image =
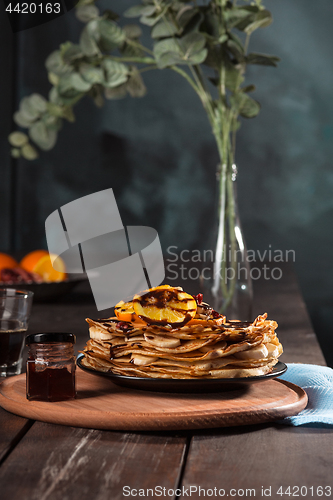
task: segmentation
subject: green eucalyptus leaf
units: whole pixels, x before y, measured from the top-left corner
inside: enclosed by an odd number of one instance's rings
[[[247,98],[247,99],[240,110],[240,114],[245,118],[253,118],[259,114],[260,110],[260,105],[258,102],[251,98],[246,94],[243,94],[248,97]]]
[[[63,98],[75,99],[91,88],[91,84],[84,81],[80,75],[76,73],[77,74],[65,75],[61,78],[59,82],[58,89],[59,97],[61,97],[62,103],[66,103]]]
[[[71,44],[70,46],[66,48],[62,55],[63,61],[68,64],[69,64],[74,61],[83,57],[84,55],[80,46],[80,45],[75,44]]]
[[[88,4],[90,5],[85,5],[81,6],[76,9],[76,17],[81,21],[85,23],[89,22],[89,21],[98,17],[99,15],[99,9],[93,4]]]
[[[190,58],[192,55],[202,51],[206,43],[206,40],[204,36],[200,33],[191,33],[187,35],[180,39],[181,46],[185,54],[184,56],[186,60],[186,58]]]
[[[95,0],[79,0],[75,6],[76,9],[84,5],[87,5],[94,4]]]
[[[59,50],[52,52],[47,58],[45,63],[46,69],[47,67],[48,72],[53,73],[57,75],[62,75],[68,73],[69,73],[73,70],[69,65],[65,63]]]
[[[114,88],[105,88],[104,93],[104,94],[107,99],[111,99],[116,100],[124,98],[127,94],[127,85],[126,83]]]
[[[249,34],[253,33],[256,29],[265,27],[269,26],[272,22],[272,18],[271,13],[267,10],[261,10],[254,16],[254,20],[243,30],[248,34]]]
[[[235,132],[240,128],[241,124],[238,120],[232,120],[231,126],[230,129],[231,132]]]
[[[129,80],[128,78],[127,86],[127,90],[131,97],[142,97],[146,94],[147,90],[141,75],[137,69],[138,68],[132,68],[131,74]]]
[[[233,32],[228,32],[228,33],[230,40],[234,42],[235,46],[237,46],[238,51],[242,53],[242,54],[246,53],[244,51],[244,47],[242,41],[239,36],[238,36]]]
[[[56,130],[52,130],[48,128],[45,123],[41,121],[38,121],[32,125],[29,131],[29,134],[32,140],[37,144],[39,148],[46,151],[53,148],[56,142],[57,134]]]
[[[31,106],[39,113],[42,113],[46,111],[47,107],[47,101],[42,95],[35,93],[29,97]]]
[[[130,42],[126,41],[119,49],[122,55],[126,57],[144,57],[144,53],[139,46],[133,45]]]
[[[202,50],[192,55],[190,55],[192,56],[183,62],[186,63],[187,63],[191,65],[197,65],[203,63],[207,57],[208,51],[206,48],[203,48]]]
[[[12,157],[17,159],[21,157],[21,153],[20,149],[16,148],[12,148],[11,151],[11,155]]]
[[[90,32],[89,23],[84,29],[81,34],[80,39],[80,47],[85,55],[89,57],[92,57],[100,54],[100,51],[96,42],[96,41]]]
[[[224,12],[223,16],[229,30],[230,29],[237,26],[243,21],[251,17],[251,13],[247,10],[242,8],[237,7],[235,8],[229,9]]]
[[[178,29],[174,22],[172,22],[166,19],[164,21],[164,19],[160,21],[153,27],[151,34],[152,38],[156,39],[160,38],[169,37],[173,35],[178,33]]]
[[[161,16],[153,17],[149,17],[143,16],[140,18],[140,22],[145,25],[148,26],[152,27],[153,26],[158,22]]]
[[[59,76],[54,73],[50,72],[48,74],[48,78],[50,83],[55,86],[57,86],[59,82]]]
[[[99,31],[101,40],[105,46],[105,50],[112,50],[122,45],[125,39],[125,34],[123,30],[115,23],[106,19],[99,22]]]
[[[174,53],[178,54],[178,58],[179,58],[181,53],[181,49],[179,39],[172,38],[168,38],[155,43],[154,48],[154,54],[156,59],[159,60],[162,55],[166,53]]]
[[[65,96],[63,95],[59,96],[59,100],[63,106],[72,106],[78,102],[85,94],[85,93],[80,92],[73,90],[73,91],[69,93]]]
[[[220,51],[215,47],[213,47],[209,46],[207,56],[204,62],[205,65],[215,69],[219,70],[221,64],[221,60]]]
[[[118,21],[118,20],[120,17],[117,13],[109,9],[107,9],[103,11],[103,17],[110,20],[114,21]]]
[[[179,64],[183,64],[179,54],[176,52],[166,52],[159,57],[158,62],[158,67],[161,69]]]
[[[24,133],[16,131],[10,134],[8,138],[9,141],[12,146],[20,148],[21,147],[29,141],[28,136]]]
[[[26,159],[30,161],[37,159],[39,155],[38,154],[37,150],[30,144],[27,144],[22,147],[21,152],[22,156]]]
[[[176,18],[176,20],[179,26],[183,28],[192,20],[194,16],[195,16],[199,13],[198,9],[192,6],[188,5],[184,5],[178,12]],[[202,21],[203,19],[203,14],[202,16]]]
[[[256,89],[255,85],[251,84],[249,85],[248,85],[242,88],[241,91],[245,93],[249,93],[255,91]]]
[[[237,44],[234,40],[230,40],[230,38],[227,42],[227,46],[231,53],[238,62],[240,62],[240,63],[245,61],[245,56],[243,46],[241,50],[240,49],[239,44]]]
[[[155,15],[152,16],[144,15],[140,17],[140,22],[143,24],[151,27],[157,24],[161,19],[165,18],[166,15],[168,11],[168,6],[165,6],[165,8]]]
[[[107,58],[105,58],[102,64],[105,70],[106,77],[105,80],[105,87],[113,88],[118,86],[127,81],[129,73],[129,68],[125,64],[117,62]]]
[[[74,73],[69,75],[65,75],[60,79],[58,87],[58,93],[61,98],[65,97],[70,98],[75,98],[82,94],[83,92],[87,92],[91,87],[91,83],[87,82],[77,73]]]
[[[168,52],[161,55],[158,61],[158,67],[162,69],[166,67],[178,64],[194,65],[203,63],[207,56],[208,52],[206,48],[205,48],[195,54],[191,55],[191,57],[186,58],[186,59],[175,52]]]
[[[30,96],[22,99],[20,103],[20,106],[19,110],[22,116],[28,120],[32,122],[36,120],[40,115],[40,112],[38,108],[36,108],[31,100]]]
[[[61,57],[63,57],[64,53],[73,45],[72,42],[68,41],[65,42],[61,44],[60,45],[60,53]]]
[[[250,53],[246,58],[246,62],[249,64],[253,64],[277,67],[277,63],[280,61],[280,57],[264,54],[254,53]]]
[[[252,118],[256,116],[260,111],[260,104],[249,96],[248,94],[244,93],[238,93],[230,96],[230,101],[232,105],[240,115],[246,118]]]
[[[205,13],[204,20],[204,30],[206,34],[210,35],[214,39],[218,39],[220,36],[221,26],[220,24],[218,15],[214,12],[213,12],[209,10]]]
[[[60,106],[51,102],[50,102],[48,103],[47,104],[47,110],[49,114],[54,116],[57,117],[62,117],[63,115],[63,108]]]
[[[133,18],[143,16],[149,16],[155,13],[156,9],[156,6],[152,5],[138,5],[130,8],[124,12],[124,17],[129,18]]]
[[[193,13],[189,12],[187,12],[180,18],[179,23],[181,27],[181,34],[186,35],[193,31],[197,31],[201,30],[202,32],[202,25],[204,18],[204,16],[202,12],[198,11],[193,14],[192,16]]]
[[[202,34],[197,32],[193,32],[181,38],[170,38],[162,40],[156,43],[154,47],[154,54],[159,68],[164,68],[171,65],[178,64],[200,64],[206,59],[208,51],[204,47],[206,43],[206,37]]]
[[[48,130],[52,130],[59,131],[62,125],[62,121],[61,118],[60,118],[48,113],[47,113],[43,115],[42,120],[43,122],[46,126]]]
[[[60,105],[61,103],[61,102],[58,90],[58,86],[56,87],[52,87],[49,93],[49,102],[53,104]],[[58,84],[60,82],[60,78],[59,80]]]
[[[225,84],[228,89],[232,91],[234,91],[237,89],[244,79],[241,74],[240,69],[238,69],[234,66],[235,65],[229,64],[225,70]]]
[[[81,76],[79,73],[74,73],[70,75],[71,87],[80,92],[87,92],[91,87],[91,82],[85,81]]]
[[[102,68],[98,67],[94,67],[93,65],[86,63],[82,63],[81,62],[79,72],[80,70],[80,74],[84,80],[92,84],[94,84],[103,83],[104,79],[104,73]]]
[[[228,35],[225,33],[218,38],[218,42],[221,44],[225,43],[228,39]]]
[[[128,24],[123,27],[123,31],[125,35],[125,37],[131,39],[135,40],[139,38],[142,34],[142,30],[141,30],[140,26],[139,26],[135,24]]]

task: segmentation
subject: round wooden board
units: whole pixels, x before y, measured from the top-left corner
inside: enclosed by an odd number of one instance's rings
[[[106,378],[92,375],[78,369],[76,374],[77,392],[77,399],[68,401],[51,403],[30,401],[26,400],[25,374],[6,379],[0,386],[0,405],[8,411],[21,416],[50,423],[89,428],[130,431],[169,430],[212,428],[262,423],[279,419],[296,414],[306,407],[307,395],[301,388],[288,382],[272,380],[250,385],[243,390],[203,394],[172,394],[140,391],[119,387]]]

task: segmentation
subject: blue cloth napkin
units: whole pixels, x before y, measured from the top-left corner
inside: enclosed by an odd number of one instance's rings
[[[285,374],[279,377],[279,379],[289,381],[299,386],[304,389],[308,396],[308,404],[306,408],[297,415],[285,418],[277,422],[279,423],[297,426],[301,425],[324,426],[333,426],[333,370],[329,367],[307,364],[288,364],[288,368]]]

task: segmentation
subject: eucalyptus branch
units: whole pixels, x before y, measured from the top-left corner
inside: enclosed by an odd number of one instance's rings
[[[176,72],[186,79],[187,81],[199,96],[200,96],[200,90],[198,87],[187,73],[183,70],[177,66],[170,66],[170,69]]]
[[[271,14],[262,6],[261,0],[256,0],[249,9],[249,0],[235,0],[231,3],[224,0],[207,0],[203,6],[194,0],[185,3],[172,0],[144,0],[124,12],[125,18],[139,18],[142,25],[150,27],[153,44],[151,49],[140,43],[141,27],[131,24],[120,27],[117,14],[109,10],[101,14],[92,0],[82,0],[77,4],[76,13],[79,20],[85,23],[78,43],[65,42],[47,58],[46,67],[52,87],[48,99],[38,94],[23,98],[14,118],[18,126],[27,129],[28,133],[14,132],[9,136],[13,156],[34,159],[39,155],[37,150],[30,140],[39,148],[46,151],[54,147],[64,119],[71,122],[75,120],[73,108],[85,96],[90,96],[99,107],[103,104],[104,98],[113,99],[127,96],[141,97],[147,92],[140,74],[155,68],[161,70],[168,68],[180,74],[193,88],[204,106],[217,144],[221,162],[233,161],[235,153],[236,131],[239,125],[238,116],[253,118],[260,110],[259,104],[247,94],[254,86],[241,87],[247,64],[256,64],[276,66],[278,58],[262,54],[248,54],[250,36],[256,29],[270,25]],[[208,65],[215,74],[211,81],[216,82],[218,97],[216,102],[205,84],[204,63]],[[245,33],[245,43],[235,35],[237,31]],[[191,74],[180,66],[186,66]]]
[[[117,56],[110,56],[110,59],[116,61],[126,63],[133,63],[142,64],[155,65],[156,67],[156,63],[155,59],[145,57]]]
[[[142,44],[137,42],[133,40],[127,40],[128,45],[129,45],[143,51],[152,56],[154,56],[154,52],[144,46]]]

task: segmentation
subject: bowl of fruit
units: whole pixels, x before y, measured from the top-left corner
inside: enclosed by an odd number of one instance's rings
[[[85,279],[84,275],[67,275],[65,263],[58,256],[57,263],[58,271],[53,268],[49,252],[45,250],[34,250],[23,257],[19,263],[15,258],[8,254],[0,252],[0,288],[9,288],[22,289],[34,291],[34,301],[46,301],[54,299],[63,295],[70,291],[81,281]]]

